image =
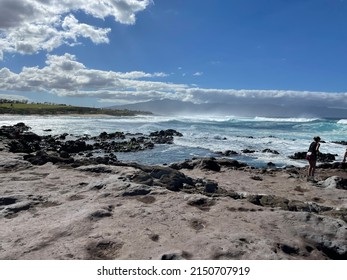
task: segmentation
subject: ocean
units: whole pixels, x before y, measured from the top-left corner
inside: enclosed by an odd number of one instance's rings
[[[115,153],[120,161],[135,161],[140,163],[152,165],[179,162],[196,157],[220,156],[218,152],[224,152],[231,149],[239,154],[228,157],[255,167],[264,167],[270,162],[274,163],[277,167],[282,168],[290,165],[302,167],[307,165],[306,160],[295,160],[288,158],[298,152],[306,151],[314,136],[320,136],[322,140],[320,151],[324,153],[336,154],[336,161],[341,161],[346,148],[344,145],[332,143],[338,141],[347,141],[347,119],[292,118],[267,118],[263,117],[247,118],[242,118],[230,116],[220,117],[194,116],[145,116],[125,117],[103,116],[26,116],[0,115],[0,125],[13,125],[19,122],[23,122],[32,128],[31,131],[39,135],[68,133],[74,135],[87,135],[95,136],[105,131],[109,133],[118,131],[128,133],[141,133],[148,134],[155,131],[170,129],[174,129],[182,133],[184,137],[175,137],[174,144],[156,145],[155,149],[132,153]],[[277,151],[278,154],[263,151],[267,149]],[[246,149],[255,151],[252,153],[243,153]]]

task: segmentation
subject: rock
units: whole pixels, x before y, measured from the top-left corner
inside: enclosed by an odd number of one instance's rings
[[[195,165],[193,163],[191,160],[186,160],[186,161],[179,163],[174,163],[169,166],[169,167],[177,170],[184,169],[193,169]]]
[[[6,205],[10,205],[16,203],[18,199],[17,198],[12,196],[7,196],[9,197],[0,197],[0,206]]]
[[[247,200],[252,203],[257,205],[269,207],[278,207],[282,209],[288,209],[288,205],[289,201],[288,199],[271,195],[251,195],[247,197]]]
[[[340,189],[347,190],[347,179],[336,176],[332,176],[323,181],[319,182],[318,181],[318,185],[324,188],[335,188]]]
[[[26,123],[20,122],[16,124],[13,126],[21,131],[27,131],[31,129],[32,128],[26,125],[24,124]]]
[[[120,251],[124,244],[123,242],[115,240],[111,240],[103,239],[104,240],[96,241],[91,241],[91,242],[87,244],[86,249],[88,255],[85,259],[92,260],[112,260],[116,259]]]
[[[14,204],[12,204],[5,209],[6,212],[7,210],[7,214],[4,216],[8,216],[7,217],[17,213],[21,211],[24,211],[30,209],[33,205],[34,204],[30,201],[22,201]]]
[[[24,141],[25,140],[20,139],[18,140],[13,140],[8,144],[9,148],[9,151],[13,153],[30,153],[41,150],[39,143],[35,142],[32,143]]]
[[[281,244],[276,245],[286,254],[291,255],[298,255],[299,253],[299,249],[295,247],[289,246],[291,245]]]
[[[103,189],[106,185],[102,183],[98,183],[96,184],[92,184],[92,185],[90,189],[93,190],[99,191],[99,190]]]
[[[337,156],[329,153],[323,154],[325,153],[320,153],[318,154],[318,158],[317,160],[321,162],[331,162],[335,161],[335,156]]]
[[[262,181],[263,179],[263,178],[257,175],[254,175],[250,177],[252,180],[258,181]]]
[[[189,199],[187,204],[191,206],[197,207],[199,209],[203,211],[209,211],[211,206],[215,205],[215,201],[212,199],[208,197],[204,196],[194,196]]]
[[[228,168],[242,168],[247,166],[247,164],[239,162],[240,161],[224,158],[201,158],[199,159],[187,160],[183,162],[171,164],[170,167],[177,170],[184,169],[190,169],[199,168],[205,170],[210,170],[218,172],[221,170],[221,166]]]
[[[168,253],[163,254],[160,258],[162,260],[184,260],[189,259],[190,255],[190,254],[184,251],[178,251],[174,252]]]
[[[141,184],[144,184],[149,186],[153,186],[154,181],[153,177],[148,174],[142,170],[136,173],[132,176],[130,177],[131,181]]]
[[[89,215],[89,219],[92,220],[92,221],[101,219],[107,217],[111,217],[112,215],[112,213],[110,211],[102,209],[103,210],[98,210],[94,212]]]
[[[219,164],[218,164],[214,158],[211,158],[207,159],[203,159],[199,161],[201,162],[197,164],[196,167],[205,170],[210,170],[214,171],[219,172],[221,168]]]
[[[4,126],[0,127],[0,136],[3,136],[7,138],[8,139],[16,139],[20,138],[21,134],[24,132],[29,130],[31,128],[27,126],[22,122],[21,122],[11,126]]]
[[[89,151],[93,149],[93,146],[89,144],[85,144],[87,143],[84,141],[76,140],[78,141],[69,140],[62,144],[61,149],[63,151],[70,153],[77,153],[87,151]]]
[[[49,154],[43,151],[38,151],[35,156],[31,154],[25,155],[23,156],[24,160],[26,160],[33,164],[34,165],[43,165],[47,163],[47,162],[51,162],[54,164],[58,163],[62,163],[69,164],[74,162],[74,159],[72,158],[63,158],[55,154]]]
[[[278,156],[279,152],[278,151],[270,149],[265,149],[261,151],[264,153],[268,153],[277,154]]]
[[[212,181],[208,181],[205,183],[205,187],[204,191],[207,193],[215,193],[218,189],[218,183]]]
[[[7,158],[0,157],[0,172],[11,172],[20,170],[24,170],[31,167],[32,165],[32,164],[28,162],[23,160],[19,160],[15,159]]]
[[[347,141],[332,141],[332,143],[343,145],[347,145]]]
[[[242,150],[243,153],[255,153],[255,150],[243,149],[245,150]]]
[[[66,138],[69,134],[68,133],[64,133],[60,135],[56,138],[60,140],[65,140]]]
[[[65,151],[61,151],[59,154],[59,156],[62,158],[66,158],[64,159],[70,158],[70,154],[69,153]]]
[[[307,152],[296,152],[293,156],[289,156],[290,159],[299,160],[307,159],[306,158],[306,156]]]
[[[127,190],[123,192],[122,196],[141,196],[149,194],[152,190],[153,189],[147,186],[133,186],[128,188],[127,189]]]
[[[229,150],[227,150],[223,152],[217,152],[217,154],[221,154],[220,155],[229,157],[230,156],[238,155],[239,154],[235,151]]]
[[[101,173],[112,173],[112,170],[106,166],[98,165],[94,166],[90,165],[90,166],[83,167],[79,167],[78,170],[84,172]]]
[[[174,169],[169,167],[153,166],[134,165],[138,168],[152,177],[153,181],[153,185],[158,185],[164,187],[169,190],[174,191],[178,191],[183,188],[184,184],[190,185],[194,184],[193,180],[177,170]]]
[[[179,137],[183,136],[183,135],[175,130],[171,129],[167,129],[169,130],[163,130],[150,133],[149,137],[157,144],[172,144],[173,142],[174,136],[178,136]]]
[[[306,242],[316,249],[324,254],[328,259],[341,260],[347,260],[347,253],[346,230],[345,226],[342,226],[340,221],[331,219],[332,218],[308,213],[306,217],[301,217],[301,220],[306,222],[306,226],[302,228],[296,227],[295,229],[296,233]]]
[[[117,132],[111,133],[104,132],[100,133],[99,138],[102,140],[113,139],[117,138],[115,139],[125,139],[125,134],[122,132]]]
[[[168,130],[163,130],[154,132],[149,135],[150,137],[157,136],[175,136],[182,137],[183,135],[183,134],[175,130],[171,129],[166,129]]]
[[[27,142],[40,142],[42,138],[42,137],[32,132],[26,132],[22,134],[21,133],[20,138]]]
[[[330,211],[334,208],[327,206],[321,205],[314,203],[308,203],[296,200],[290,200],[286,198],[272,195],[253,194],[247,196],[246,199],[250,202],[256,205],[267,207],[278,208],[283,210],[297,212],[321,213],[326,211]]]
[[[247,167],[247,164],[239,162],[240,161],[229,159],[217,159],[216,162],[221,166],[229,168],[233,168],[237,169],[240,168]]]
[[[329,153],[323,154],[325,153],[319,153],[317,159],[318,162],[333,162],[335,159],[335,155]],[[297,160],[302,160],[306,159],[306,153],[308,152],[298,152],[293,155],[294,156],[289,156],[289,158]]]
[[[96,150],[99,152],[109,153],[118,152],[132,152],[141,151],[147,149],[153,149],[155,144],[172,144],[174,136],[180,137],[182,134],[175,130],[171,129],[154,132],[147,136],[142,134],[125,134],[122,132],[116,132],[112,133],[102,132],[99,136],[91,137],[84,135],[78,138],[78,136],[70,135],[69,140],[66,140],[69,135],[66,133],[56,136],[47,135],[43,137],[31,132],[24,132],[30,129],[23,122],[14,126],[2,126],[0,129],[0,135],[11,141],[8,144],[10,151],[16,153],[33,153],[42,150],[46,152],[49,151],[56,151],[60,153],[62,158],[68,158],[67,154],[71,154],[71,156],[85,152],[91,152]],[[117,159],[114,157],[111,161],[105,157],[101,157],[94,161],[101,163],[108,164],[113,162]],[[93,140],[94,144],[87,144],[87,140]],[[5,149],[0,146],[0,150]],[[117,141],[112,141],[110,140],[117,139]],[[77,138],[77,140],[71,139],[72,138]]]

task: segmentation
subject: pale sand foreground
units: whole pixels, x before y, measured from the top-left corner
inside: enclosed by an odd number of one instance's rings
[[[192,170],[181,169],[187,176],[218,182],[218,188],[225,191],[225,195],[198,193],[189,190],[174,192],[161,187],[135,183],[131,178],[140,171],[134,167],[98,165],[73,168],[59,167],[49,163],[42,166],[34,166],[22,159],[22,155],[0,152],[0,259],[199,259],[312,259],[347,258],[347,226],[346,222],[347,190],[314,184],[306,181],[303,170],[265,171],[247,168],[236,170],[223,167],[220,172],[207,171],[196,168]],[[347,171],[318,170],[318,175],[322,180],[334,175],[347,179]],[[253,202],[248,197],[255,194]],[[288,205],[294,205],[288,210]]]

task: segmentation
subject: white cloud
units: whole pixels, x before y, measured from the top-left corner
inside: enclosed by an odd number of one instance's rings
[[[167,92],[185,88],[185,85],[160,82],[153,80],[159,78],[166,77],[166,73],[147,73],[142,71],[124,72],[105,71],[86,68],[83,64],[77,61],[75,56],[70,54],[66,54],[62,56],[52,55],[47,55],[46,66],[42,68],[36,67],[24,67],[20,73],[13,73],[7,68],[0,69],[0,90],[46,92],[50,92],[62,96],[100,96],[104,98],[104,92],[112,93],[114,98],[118,98],[120,93],[124,96],[129,95],[140,96],[139,92],[147,92],[147,96],[153,97],[153,91],[158,92]]]
[[[72,45],[78,43],[78,39],[82,37],[90,39],[94,44],[109,43],[108,35],[110,28],[98,28],[98,27],[79,22],[73,14],[75,11],[81,11],[96,18],[103,19],[111,16],[114,20],[123,24],[134,24],[136,20],[135,14],[144,10],[151,2],[151,0],[95,0],[91,1],[79,0],[0,0],[0,60],[2,60],[5,52],[12,53],[32,54],[43,50],[50,51],[64,44]]]
[[[202,76],[203,74],[203,72],[196,72],[192,75],[195,76]]]
[[[148,73],[141,71],[124,72],[106,71],[88,68],[77,60],[75,56],[70,54],[60,56],[54,55],[47,55],[46,65],[42,68],[36,67],[24,67],[20,73],[15,73],[6,68],[0,69],[0,92],[30,92],[51,93],[59,96],[70,97],[91,97],[103,101],[119,103],[132,103],[145,101],[153,99],[170,99],[203,103],[240,104],[253,104],[261,106],[264,104],[295,106],[305,103],[315,106],[338,107],[347,107],[347,93],[320,92],[273,90],[254,90],[212,89],[201,88],[184,84],[179,84],[157,81],[168,76],[164,73]]]
[[[286,90],[253,90],[215,89],[189,88],[183,90],[190,101],[200,103],[216,103],[231,104],[237,102],[245,104],[263,104],[268,103],[276,105],[296,106],[301,105],[304,103],[311,104],[312,106],[316,105],[323,106],[333,106],[339,104],[343,106],[347,106],[347,93],[327,92],[294,91]]]

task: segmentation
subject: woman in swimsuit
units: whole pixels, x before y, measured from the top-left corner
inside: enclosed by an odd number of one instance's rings
[[[311,143],[308,152],[309,155],[310,153],[308,160],[309,164],[308,173],[308,180],[310,180],[314,181],[314,177],[316,166],[317,158],[319,151],[320,143],[319,143],[321,139],[319,138],[321,137],[317,136],[312,139],[315,140]]]

